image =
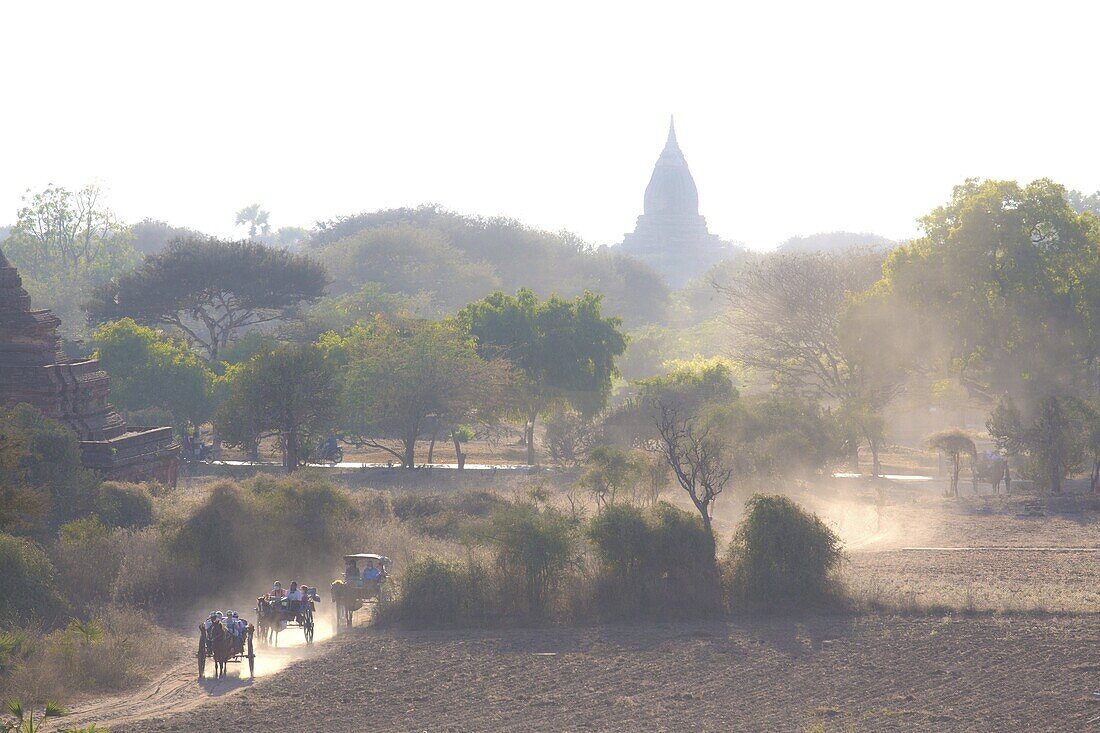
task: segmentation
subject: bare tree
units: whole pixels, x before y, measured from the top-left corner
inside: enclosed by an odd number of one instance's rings
[[[701,516],[705,528],[713,537],[711,507],[732,477],[732,469],[728,467],[723,459],[723,442],[712,433],[712,427],[694,413],[685,414],[684,410],[673,401],[657,398],[655,402],[654,422],[658,437],[656,442],[650,445],[650,449],[660,453],[676,477],[681,488],[688,494]]]
[[[737,361],[771,378],[781,389],[798,395],[825,400],[839,406],[843,414],[864,417],[851,426],[870,447],[877,468],[881,437],[881,420],[873,420],[900,391],[907,370],[902,367],[912,348],[906,346],[907,334],[899,333],[891,310],[884,301],[860,298],[881,276],[883,253],[859,248],[840,254],[799,254],[770,256],[748,266],[732,283],[714,285],[727,298],[732,355]]]

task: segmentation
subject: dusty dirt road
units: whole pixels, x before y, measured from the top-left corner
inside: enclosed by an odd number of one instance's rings
[[[242,733],[261,729],[263,721],[305,719],[313,729],[327,731],[685,731],[1100,731],[1100,704],[1090,693],[1100,692],[1100,625],[1094,616],[1059,619],[820,618],[807,621],[718,622],[648,626],[470,632],[360,632],[331,644],[325,655],[298,663],[233,695],[204,694],[203,705],[168,714],[152,708],[147,720],[111,727],[121,733],[203,730]]]
[[[266,679],[296,665],[309,664],[324,654],[324,645],[333,635],[331,620],[326,614],[317,614],[315,644],[307,647],[299,629],[288,629],[281,634],[278,648],[256,645],[255,679],[250,679],[246,662],[229,664],[227,678],[198,680],[193,640],[181,638],[174,646],[181,661],[155,676],[138,690],[115,696],[90,700],[72,706],[63,720],[67,729],[93,723],[114,730],[121,725],[147,719],[186,714],[219,699],[248,689]],[[207,662],[206,673],[212,675],[213,663]]]

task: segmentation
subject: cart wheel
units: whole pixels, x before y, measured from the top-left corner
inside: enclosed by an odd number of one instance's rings
[[[254,662],[255,658],[253,642],[253,637],[251,633],[249,633],[247,646],[248,650],[248,659],[250,674],[250,678],[254,678]]]
[[[312,645],[314,637],[314,624],[312,616],[309,616],[303,626],[305,638],[307,645]]]
[[[206,658],[206,650],[205,635],[200,632],[199,644],[197,652],[198,674],[199,681],[204,678],[204,674]]]

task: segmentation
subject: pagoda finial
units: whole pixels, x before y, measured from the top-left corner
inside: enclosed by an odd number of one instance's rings
[[[677,144],[674,125],[674,116],[670,114],[670,125],[668,137],[667,143]]]

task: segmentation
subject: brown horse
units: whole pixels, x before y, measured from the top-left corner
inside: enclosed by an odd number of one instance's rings
[[[224,678],[227,674],[227,662],[236,653],[234,641],[227,628],[220,621],[215,620],[209,633],[208,643],[215,663],[215,679]]]

